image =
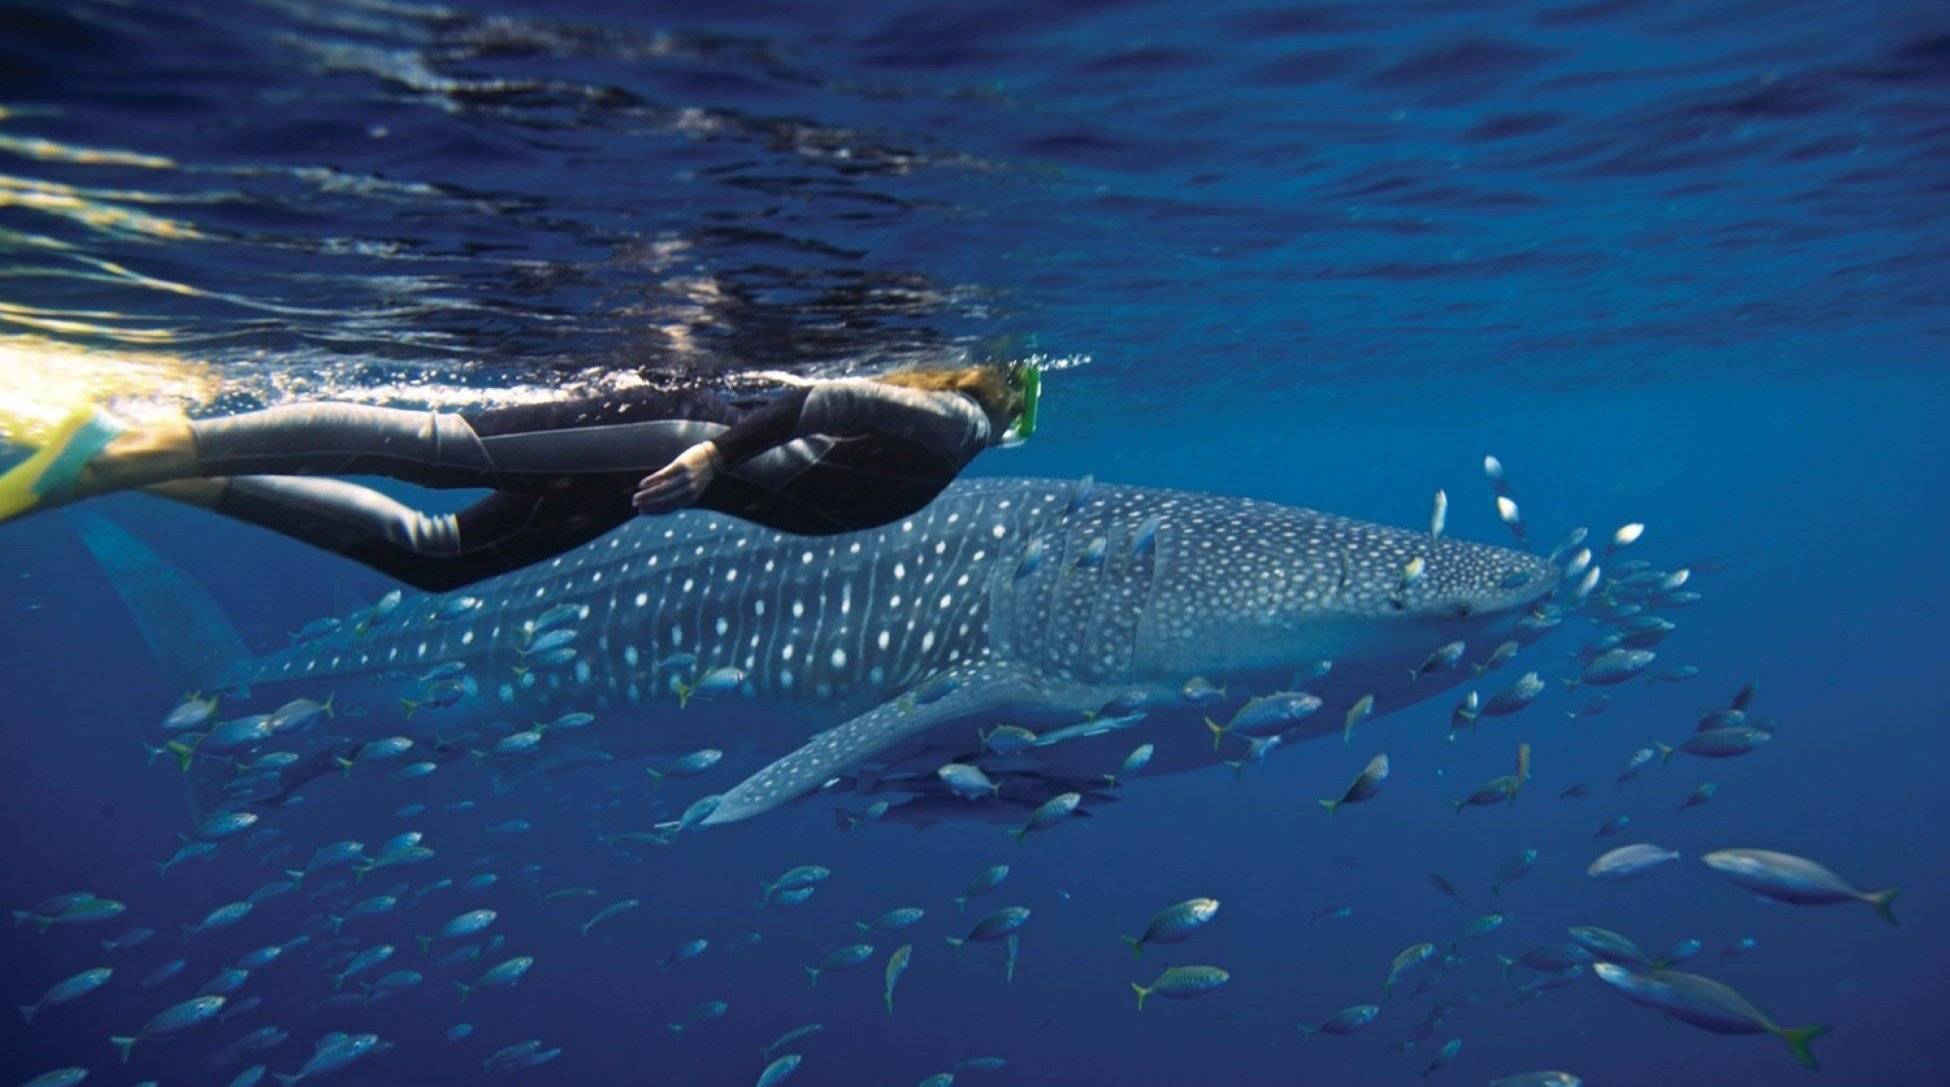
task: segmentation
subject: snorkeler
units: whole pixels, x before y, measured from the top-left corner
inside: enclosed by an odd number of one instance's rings
[[[714,392],[641,389],[609,396],[459,413],[406,410],[341,403],[296,404],[225,417],[131,426],[93,407],[72,414],[42,449],[0,478],[0,521],[98,494],[140,488],[274,531],[350,558],[424,590],[449,590],[548,559],[605,534],[635,516],[698,506],[797,534],[831,534],[882,525],[923,509],[980,451],[1029,436],[1036,424],[1041,377],[1033,366],[979,365],[952,369],[909,368],[868,379],[795,381],[769,403],[742,406]],[[426,514],[365,486],[320,476],[377,475],[434,488],[488,487],[494,493],[453,514]]]

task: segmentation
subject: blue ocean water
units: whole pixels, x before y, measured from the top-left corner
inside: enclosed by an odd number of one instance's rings
[[[837,374],[973,353],[1049,361],[1044,427],[1026,447],[984,455],[974,473],[1079,478],[1254,497],[1420,530],[1441,487],[1454,537],[1508,544],[1480,459],[1498,456],[1540,552],[1573,526],[1647,525],[1643,540],[1614,557],[1694,572],[1657,666],[1697,666],[1693,680],[1614,687],[1606,714],[1568,721],[1591,696],[1554,682],[1597,628],[1580,616],[1478,685],[1485,696],[1531,668],[1552,682],[1534,706],[1446,743],[1453,690],[1378,717],[1353,738],[1293,744],[1237,778],[1222,768],[1133,780],[1085,818],[1016,845],[991,821],[838,828],[810,805],[642,849],[603,840],[672,815],[702,788],[647,785],[638,759],[494,790],[463,764],[419,782],[329,774],[262,817],[283,839],[156,873],[197,818],[183,774],[141,751],[179,698],[68,519],[38,516],[0,528],[8,574],[0,816],[12,830],[0,897],[12,909],[80,889],[128,903],[111,923],[5,930],[6,996],[19,1005],[83,968],[115,968],[102,990],[0,1025],[0,1082],[79,1065],[97,1082],[226,1083],[248,1064],[294,1074],[327,1031],[376,1032],[392,1047],[328,1075],[340,1083],[480,1083],[494,1051],[533,1038],[561,1056],[508,1075],[531,1083],[752,1083],[780,1033],[818,1021],[791,1083],[906,1084],[989,1055],[1008,1064],[956,1072],[958,1084],[1405,1083],[1461,1037],[1439,1084],[1564,1068],[1592,1084],[1942,1083],[1946,1005],[1942,648],[1945,348],[1950,345],[1950,17],[1919,3],[863,4],[81,2],[0,5],[0,415],[18,440],[90,386],[121,393],[131,410],[221,412],[318,397],[446,406],[525,400],[653,378],[709,380],[758,368]],[[144,497],[90,502],[213,592],[253,650],[394,587],[346,561]],[[1737,987],[1784,1025],[1829,1024],[1809,1074],[1772,1038],[1721,1037],[1664,1019],[1589,976],[1525,1002],[1496,964],[1577,925],[1604,925],[1658,953],[1685,937],[1706,945],[1687,968]],[[345,922],[360,947],[387,941],[425,983],[367,1006],[331,1008],[318,918],[370,893],[485,872],[498,882]],[[436,859],[333,895],[273,898],[233,929],[180,941],[179,930],[338,839],[381,840],[423,830]],[[1819,860],[1865,889],[1901,886],[1893,929],[1862,906],[1790,907],[1739,890],[1696,861],[1725,847],[1775,848]],[[109,1045],[249,951],[312,930],[315,938],[246,982],[256,1010],[116,1057]],[[1304,1039],[1296,1027],[1379,997],[1391,956],[1493,910],[1510,915],[1421,996],[1398,990],[1362,1034]],[[1616,783],[1629,753],[1679,739],[1750,679],[1777,738],[1738,760],[1676,759]],[[412,939],[472,906],[496,909],[506,949],[464,968],[434,968]],[[807,983],[802,968],[894,905],[928,910],[862,969]],[[1224,904],[1204,932],[1134,962],[1118,937],[1195,894]],[[1003,904],[1031,909],[1013,981],[995,944],[952,955],[942,939]],[[1167,963],[1222,965],[1230,984],[1195,1001],[1132,1000]],[[1683,857],[1631,883],[1588,878],[1592,858],[1630,840],[1676,848]],[[1513,805],[1453,812],[1449,802],[1508,769],[1518,742],[1534,747],[1533,778]],[[759,883],[801,863],[834,873],[803,906],[755,908]],[[1394,771],[1377,798],[1329,818],[1316,806],[1384,750]],[[516,952],[536,959],[520,986],[459,1000],[451,982]],[[263,1025],[291,1034],[270,1052],[215,1066],[225,1045]],[[1010,878],[960,917],[948,899],[997,862]],[[879,965],[897,942],[915,946],[890,1017]],[[1540,851],[1532,873],[1491,896],[1497,868],[1523,848]],[[663,1026],[713,998],[729,1011],[677,1037]],[[109,953],[98,942],[140,925],[159,930],[144,947]],[[626,897],[644,904],[583,937],[577,924]],[[715,945],[695,962],[658,964],[693,937]],[[179,956],[183,974],[152,989],[139,980]],[[1710,804],[1678,809],[1702,781],[1719,785]],[[618,707],[602,728],[656,727]],[[1404,1053],[1438,1001],[1450,1010]]]

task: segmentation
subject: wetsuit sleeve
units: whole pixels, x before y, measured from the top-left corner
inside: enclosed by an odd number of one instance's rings
[[[797,435],[801,418],[812,386],[798,386],[790,389],[783,395],[748,415],[711,440],[727,464],[736,465],[770,449],[789,442]]]
[[[989,444],[990,428],[986,414],[968,397],[954,392],[918,390],[867,380],[847,379],[820,383],[801,388],[747,417],[713,441],[732,465],[796,438],[819,434],[840,437],[880,434],[910,440],[957,463],[965,463]]]

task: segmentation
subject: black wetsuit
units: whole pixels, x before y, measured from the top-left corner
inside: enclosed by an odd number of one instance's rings
[[[425,590],[451,589],[542,561],[596,538],[637,516],[630,502],[639,481],[700,441],[711,440],[720,451],[720,469],[696,505],[792,533],[827,534],[871,527],[910,515],[930,502],[992,438],[988,418],[968,396],[849,379],[793,388],[769,402],[740,404],[710,392],[635,391],[611,396],[453,414],[336,404],[298,405],[192,423],[199,476],[229,479],[216,511],[331,550]],[[434,488],[487,487],[494,493],[453,515],[428,515],[365,487],[317,476],[380,475]]]

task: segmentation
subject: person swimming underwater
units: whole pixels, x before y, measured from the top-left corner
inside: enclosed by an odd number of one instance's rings
[[[1027,438],[1036,426],[1041,377],[1034,367],[987,364],[956,368],[910,368],[863,379],[789,380],[782,393],[755,407],[712,391],[639,389],[607,396],[457,413],[326,402],[295,404],[224,417],[132,426],[94,406],[71,414],[42,449],[0,478],[0,521],[96,495],[139,488],[262,527],[350,558],[425,591],[454,589],[559,555],[625,524],[631,517],[697,506],[795,534],[830,534],[880,526],[921,510],[985,448]],[[338,475],[376,475],[434,488],[489,488],[493,493],[453,514],[428,514]]]

